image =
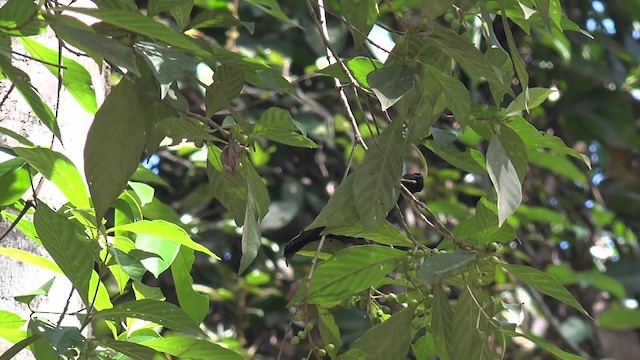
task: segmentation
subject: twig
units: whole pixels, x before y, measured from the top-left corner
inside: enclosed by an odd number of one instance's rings
[[[344,62],[340,59],[330,43],[327,25],[326,24],[326,14],[324,10],[324,0],[318,0],[319,10],[319,19],[314,10],[310,0],[307,0],[307,5],[310,15],[310,16],[318,28],[327,53],[326,57],[330,65],[337,62],[340,66],[343,72],[348,77],[350,85],[357,88],[361,88],[356,81]],[[339,92],[339,96],[354,130],[354,141],[361,144],[366,151],[367,147],[358,128],[357,122],[345,93],[340,82],[337,78],[334,78],[334,83]]]
[[[66,301],[65,305],[61,314],[57,322],[57,323],[58,328],[61,324],[67,312],[70,305],[71,299],[75,290],[76,289],[72,286],[68,297]]]
[[[26,201],[25,205],[19,214],[16,218],[10,225],[0,236],[0,242],[2,242],[9,233],[10,232],[15,228],[20,220],[21,220],[31,207],[35,207],[33,201],[29,200],[27,201]]]
[[[12,82],[9,89],[0,102],[0,108],[2,107],[10,95],[13,90],[14,90],[16,85]]]

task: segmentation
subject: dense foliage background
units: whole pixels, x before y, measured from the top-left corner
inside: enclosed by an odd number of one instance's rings
[[[640,351],[638,232],[640,209],[639,103],[640,99],[640,5],[632,1],[458,1],[368,0],[298,1],[294,0],[94,1],[99,10],[72,10],[101,20],[90,28],[62,15],[57,1],[30,2],[11,0],[0,11],[4,50],[19,36],[32,57],[56,63],[59,59],[28,38],[50,26],[61,41],[112,67],[113,90],[96,114],[84,151],[88,193],[67,181],[46,176],[53,160],[65,162],[62,155],[28,145],[4,150],[19,159],[2,164],[2,184],[14,184],[2,199],[4,221],[14,221],[21,210],[31,215],[30,180],[36,170],[60,187],[70,203],[58,210],[37,202],[33,230],[91,310],[93,338],[82,343],[83,335],[68,329],[33,319],[23,338],[41,339],[60,355],[76,349],[84,356],[151,358],[161,352],[182,358],[241,357],[266,358],[431,359],[532,358],[625,358]],[[317,254],[317,242],[286,263],[281,247],[311,223],[339,234],[368,238],[373,244],[352,246],[328,237]],[[401,193],[400,175],[415,172],[425,174],[425,188],[412,199]],[[20,81],[3,51],[0,66],[8,81]],[[59,138],[54,117],[37,114]],[[86,88],[75,97],[91,112]],[[33,228],[27,215],[18,229]],[[91,240],[67,240],[76,232]],[[138,324],[128,316],[161,325]],[[66,257],[54,250],[61,240]],[[96,291],[96,275],[106,287]]]

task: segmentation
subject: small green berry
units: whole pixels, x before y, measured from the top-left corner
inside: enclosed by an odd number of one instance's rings
[[[396,294],[394,293],[389,293],[386,298],[388,303],[391,304],[399,303],[398,302],[398,298]]]
[[[332,343],[330,343],[325,346],[325,350],[329,352],[332,352],[336,350],[336,346]]]
[[[290,341],[292,345],[296,345],[300,343],[300,338],[297,336],[293,336]]]
[[[310,322],[308,323],[306,323],[304,329],[307,332],[311,330],[312,328],[313,330],[314,324]]]
[[[323,349],[318,349],[317,353],[318,353],[319,356],[323,357],[327,355],[327,351]]]

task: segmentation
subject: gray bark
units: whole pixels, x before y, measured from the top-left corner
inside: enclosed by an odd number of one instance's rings
[[[67,312],[78,311],[83,307],[77,292],[70,298],[71,284],[65,277],[35,266],[0,255],[0,309],[17,313],[27,320],[33,315],[28,307],[14,300],[14,296],[23,294],[38,288],[50,279],[57,277],[48,297],[38,297],[30,306],[39,311],[60,313],[68,306]],[[87,132],[94,116],[86,112],[63,87],[61,94],[58,120],[65,146],[56,141],[52,148],[68,156],[83,175],[83,150]],[[35,116],[15,88],[0,110],[0,126],[14,131],[26,137],[37,145],[51,146],[52,134]],[[42,65],[34,61],[19,57],[14,57],[13,64],[29,74],[32,83],[47,104],[55,111],[58,83],[57,78]],[[0,240],[0,247],[21,249],[37,254],[47,256],[46,251],[14,228],[5,238]],[[81,63],[92,75],[98,103],[102,102],[107,87],[105,78],[95,63],[87,58],[79,58],[68,53],[63,54]],[[67,201],[54,186],[46,181],[38,193],[38,199],[45,202],[52,208],[56,209]],[[58,42],[50,30],[44,35],[37,38],[40,43],[57,50]],[[8,80],[1,80],[0,85],[0,99],[5,96],[11,85]],[[0,146],[16,146],[15,141],[7,136],[0,136]],[[72,316],[66,316],[63,321],[64,325],[76,327],[79,323],[78,319]],[[37,313],[37,317],[45,317],[57,323],[59,315],[53,314]],[[0,337],[0,353],[11,347],[11,343]],[[28,351],[22,351],[16,359],[33,359],[33,355]],[[89,7],[93,4],[88,0],[76,1],[74,6]],[[5,220],[0,223],[0,233],[4,233],[11,223]],[[26,53],[17,42],[13,42],[14,51]],[[0,152],[0,162],[5,161],[10,157]],[[29,190],[23,198],[30,199],[33,195]],[[4,4],[6,0],[0,0],[0,5]],[[40,177],[34,179],[35,185]]]

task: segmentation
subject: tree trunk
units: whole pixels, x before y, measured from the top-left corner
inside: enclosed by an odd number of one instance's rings
[[[65,308],[67,313],[80,310],[83,306],[76,291],[71,295],[71,283],[63,276],[33,265],[0,255],[0,309],[16,313],[26,320],[31,316],[45,317],[56,323]],[[83,150],[87,132],[93,119],[93,114],[87,113],[66,90],[62,87],[59,104],[58,121],[63,139],[64,147],[56,140],[53,144],[53,149],[69,157],[83,175]],[[35,116],[17,90],[13,89],[0,109],[0,126],[11,130],[27,138],[37,145],[51,147],[53,135]],[[29,75],[33,86],[55,113],[56,102],[58,90],[58,79],[39,62],[15,55],[11,62]],[[0,247],[21,249],[35,254],[47,256],[45,249],[26,237],[15,228],[0,240]],[[96,64],[86,57],[80,58],[63,51],[65,56],[76,60],[90,72],[98,102],[102,103],[107,85],[107,80]],[[48,297],[38,296],[31,304],[31,309],[51,313],[34,313],[24,304],[15,301],[14,297],[37,289],[53,277],[57,277]],[[67,201],[54,186],[46,181],[38,192],[38,199],[57,209]],[[47,31],[44,35],[37,37],[37,41],[57,51],[59,44],[52,31]],[[0,99],[4,98],[11,87],[9,80],[1,80],[0,85]],[[0,146],[17,146],[16,141],[4,135],[0,135]],[[63,325],[78,326],[79,322],[75,316],[64,316]],[[0,338],[0,354],[12,346],[11,341]],[[0,224],[0,234],[4,233],[12,224],[4,218]],[[83,7],[91,7],[92,3],[88,0],[76,1],[74,6]],[[33,359],[33,355],[27,351],[22,351],[16,359]],[[14,38],[13,50],[23,54],[27,53]],[[0,153],[0,163],[10,158],[5,153]],[[31,199],[33,194],[29,189],[23,199]],[[38,183],[40,176],[35,176],[34,188]],[[0,5],[4,5],[5,0],[0,0]]]

